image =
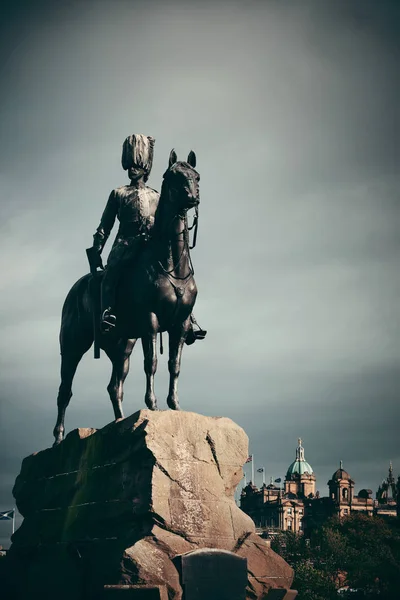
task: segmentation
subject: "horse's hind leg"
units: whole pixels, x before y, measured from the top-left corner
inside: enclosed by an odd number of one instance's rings
[[[72,396],[72,382],[78,365],[83,355],[79,353],[66,353],[61,355],[61,383],[59,389],[57,400],[58,414],[57,421],[53,433],[55,440],[54,445],[56,445],[64,439],[64,421],[66,409]]]
[[[130,357],[137,339],[128,339],[112,347],[105,346],[105,350],[112,363],[113,367],[111,378],[107,388],[113,407],[116,420],[124,417],[122,406],[123,396],[123,389],[124,383],[129,371]]]
[[[168,368],[170,376],[169,392],[167,399],[167,405],[173,410],[180,410],[177,388],[180,371],[181,360],[183,345],[188,331],[190,327],[190,318],[189,318],[178,326],[175,327],[169,331],[169,355]]]

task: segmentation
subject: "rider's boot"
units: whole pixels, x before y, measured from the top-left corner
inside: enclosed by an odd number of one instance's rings
[[[191,322],[191,325],[186,337],[185,342],[187,345],[191,345],[197,340],[203,340],[207,334],[207,330],[203,330],[198,324],[193,314],[192,313],[190,318]],[[194,324],[198,328],[194,330]]]

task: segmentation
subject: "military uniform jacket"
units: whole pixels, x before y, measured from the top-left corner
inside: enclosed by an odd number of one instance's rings
[[[116,219],[120,222],[119,229],[108,259],[108,264],[120,259],[129,247],[136,247],[135,241],[143,234],[149,234],[154,226],[155,214],[159,200],[159,193],[150,187],[139,188],[128,185],[113,190],[110,195],[105,209],[101,218],[100,224],[94,236],[94,245],[101,251],[106,243]]]

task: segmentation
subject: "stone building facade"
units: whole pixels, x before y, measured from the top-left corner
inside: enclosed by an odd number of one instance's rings
[[[397,506],[396,495],[398,491],[393,475],[392,466],[390,466],[388,478],[383,481],[377,493],[377,500],[372,499],[372,490],[363,489],[356,495],[354,491],[355,482],[344,469],[342,461],[328,482],[329,493],[328,497],[321,497],[316,489],[316,477],[310,464],[306,461],[302,440],[299,438],[295,459],[288,467],[282,488],[272,483],[257,488],[252,481],[242,489],[239,507],[253,519],[260,534],[270,537],[282,530],[309,533],[314,528],[320,525],[330,517],[336,515],[342,518],[354,512],[362,512],[369,515],[395,516]]]
[[[286,530],[298,532],[304,530],[305,518],[305,508],[304,499],[316,496],[316,478],[311,466],[305,459],[304,450],[301,439],[299,439],[295,459],[288,468],[284,482],[283,488],[272,483],[263,486],[259,489],[251,483],[242,490],[240,501],[240,508],[252,517],[257,527],[272,534],[280,530]]]

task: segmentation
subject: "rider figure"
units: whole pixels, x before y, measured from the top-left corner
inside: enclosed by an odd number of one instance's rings
[[[93,237],[93,246],[98,254],[98,264],[101,264],[100,255],[108,238],[117,216],[120,223],[117,235],[109,255],[101,287],[101,328],[104,333],[114,329],[116,322],[116,317],[114,313],[116,287],[125,262],[135,260],[150,237],[159,200],[159,193],[146,185],[152,166],[155,139],[141,134],[135,134],[127,137],[123,145],[122,158],[122,168],[128,172],[130,184],[113,190],[110,195],[99,225]],[[191,344],[198,339],[204,339],[206,332],[200,329],[193,331],[193,323],[197,324],[192,314],[191,318],[192,326],[187,334],[186,343]]]

